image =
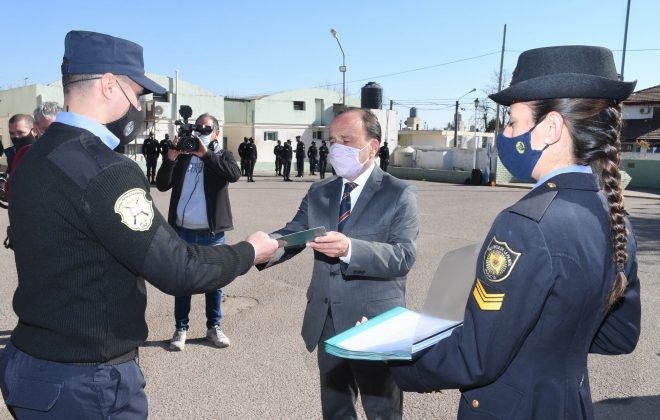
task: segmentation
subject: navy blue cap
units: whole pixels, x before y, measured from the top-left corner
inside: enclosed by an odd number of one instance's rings
[[[62,74],[102,74],[107,72],[128,77],[143,88],[145,94],[150,93],[164,94],[167,90],[144,75],[143,48],[139,45],[130,41],[104,34],[86,31],[70,31],[65,37],[65,50],[61,68]]]

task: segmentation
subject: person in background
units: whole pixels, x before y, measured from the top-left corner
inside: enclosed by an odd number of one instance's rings
[[[283,181],[288,182],[293,182],[290,178],[291,167],[292,161],[293,151],[291,145],[291,141],[289,138],[285,143],[282,150],[284,174],[283,172],[284,177]]]
[[[154,137],[154,133],[150,132],[148,136],[144,141],[142,147],[142,155],[144,156],[146,163],[146,176],[148,181],[153,185],[155,185],[155,179],[156,175],[157,163],[160,151],[158,141]]]
[[[182,239],[191,244],[218,246],[225,244],[225,232],[233,229],[233,223],[228,188],[228,184],[235,182],[240,178],[240,169],[231,152],[222,149],[219,123],[216,117],[206,113],[198,117],[195,124],[211,127],[212,133],[204,135],[197,135],[199,146],[198,150],[188,154],[174,148],[168,149],[168,156],[159,169],[156,181],[157,188],[161,191],[172,189],[168,217],[168,221]],[[230,346],[230,339],[222,332],[220,324],[222,316],[221,308],[222,290],[218,289],[205,293],[207,339],[219,348]],[[188,293],[175,296],[174,314],[175,318],[175,331],[170,343],[170,349],[179,351],[184,350],[189,326],[189,315],[191,307],[191,297]]]
[[[315,167],[317,162],[318,150],[315,141],[312,141],[307,153],[307,155],[309,163],[310,173],[311,175],[315,175]]]
[[[327,164],[327,159],[329,152],[329,150],[326,145],[326,141],[322,139],[321,145],[319,149],[319,171],[320,179],[325,179],[325,175]]]
[[[389,163],[390,154],[387,141],[384,141],[383,145],[380,149],[379,152],[380,164],[380,168],[385,172],[387,172],[387,170]]]
[[[5,149],[5,151],[7,158],[7,174],[11,174],[13,161],[18,151],[25,146],[33,144],[35,140],[35,134],[37,133],[33,117],[31,115],[23,114],[17,114],[10,117],[8,123],[9,129],[9,133],[12,144],[9,148]]]
[[[275,168],[276,176],[282,176],[282,166],[283,160],[282,155],[283,151],[283,147],[280,140],[277,140],[277,145],[273,148],[273,153],[275,157]]]
[[[253,137],[249,137],[247,145],[245,149],[245,160],[246,168],[247,182],[255,182],[253,178],[253,174],[255,165],[257,160],[257,150]]]
[[[167,157],[167,153],[169,149],[171,146],[171,142],[169,136],[169,134],[165,134],[163,139],[159,142],[159,152],[161,155],[161,162],[164,162]]]
[[[304,177],[304,167],[305,151],[305,147],[304,143],[301,138],[301,136],[296,136],[297,143],[295,153],[296,155],[297,173],[296,177]]]
[[[34,110],[33,115],[35,123],[36,135],[35,137],[38,138],[43,135],[48,126],[55,120],[57,113],[62,111],[62,107],[56,102],[49,101],[45,102]]]
[[[166,90],[145,76],[142,47],[130,41],[95,32],[71,31],[66,35],[61,69],[65,112],[58,113],[56,120],[23,158],[14,181],[9,216],[18,283],[13,299],[17,323],[0,357],[0,388],[9,411],[15,418],[89,418],[146,419],[148,411],[144,377],[137,362],[138,349],[149,335],[145,316],[147,300],[145,279],[163,292],[175,295],[202,293],[222,287],[248,271],[255,262],[268,261],[277,247],[277,242],[261,231],[251,235],[246,240],[230,246],[208,247],[188,244],[180,239],[154,206],[149,184],[139,166],[131,159],[114,151],[118,145],[130,143],[140,130],[142,119],[139,96],[153,92],[162,94]]]
[[[245,176],[247,172],[246,157],[246,149],[249,141],[247,137],[244,137],[243,143],[239,144],[238,151],[240,162],[241,176]]]
[[[637,271],[636,242],[623,203],[619,164],[620,158],[621,102],[632,93],[636,82],[620,82],[611,50],[589,46],[560,46],[527,50],[520,55],[509,87],[489,97],[494,101],[509,108],[510,122],[496,140],[499,158],[516,179],[537,181],[532,191],[497,216],[479,254],[474,283],[466,306],[463,325],[410,363],[391,364],[392,375],[403,390],[421,392],[451,388],[461,389],[458,419],[594,419],[587,360],[589,352],[609,355],[629,353],[635,348],[640,332],[640,284]],[[597,165],[602,171],[600,178],[592,172],[591,165]]]

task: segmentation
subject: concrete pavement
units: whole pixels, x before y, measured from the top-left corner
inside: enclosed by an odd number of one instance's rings
[[[310,251],[305,251],[293,260],[263,272],[252,270],[224,289],[222,329],[232,341],[230,348],[217,350],[205,341],[204,296],[195,296],[193,300],[188,344],[184,352],[174,353],[167,350],[167,342],[174,331],[173,298],[149,286],[147,316],[150,331],[149,338],[140,351],[140,364],[146,377],[151,419],[320,419],[320,409],[316,355],[307,352],[299,334],[305,302],[305,293],[311,272],[312,256]],[[639,244],[639,269],[642,286],[643,319],[642,336],[637,349],[631,355],[611,357],[589,356],[591,385],[597,419],[639,419],[660,418],[660,312],[656,309],[660,300],[660,201],[652,198],[627,197],[626,206],[631,215]],[[417,262],[408,277],[407,296],[408,306],[419,310],[440,257],[449,250],[483,240],[496,214],[528,192],[520,188],[466,186],[413,181],[418,189],[420,231]],[[255,230],[271,231],[280,227],[294,215],[300,201],[315,178],[307,177],[288,183],[263,173],[255,176],[256,183],[248,183],[243,179],[229,187],[236,229],[228,234],[227,243],[239,241]],[[439,394],[405,394],[404,417],[408,419],[455,419],[459,392],[450,390]],[[0,248],[0,270],[3,280],[0,284],[0,346],[6,345],[16,319],[11,307],[11,298],[17,283],[12,252]],[[166,215],[169,194],[151,189],[157,207]],[[0,231],[8,224],[6,210],[0,213]],[[7,411],[0,411],[0,418],[9,418]]]

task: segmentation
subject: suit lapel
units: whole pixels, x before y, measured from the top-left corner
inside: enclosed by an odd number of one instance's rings
[[[375,192],[380,189],[383,173],[381,169],[377,166],[375,166],[362,191],[361,192],[356,204],[352,207],[350,216],[345,224],[343,232],[349,232],[360,216],[365,210]],[[339,207],[337,207],[337,214],[339,210]]]

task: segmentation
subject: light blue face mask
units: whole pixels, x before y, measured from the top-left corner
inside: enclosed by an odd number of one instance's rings
[[[208,147],[211,141],[211,134],[209,134],[203,135],[196,131],[195,130],[195,134],[204,144],[204,145]]]
[[[523,181],[534,181],[532,174],[533,170],[542,154],[549,146],[547,143],[542,150],[536,150],[532,149],[531,140],[531,133],[543,120],[546,116],[542,116],[539,120],[529,131],[520,135],[513,137],[507,137],[502,133],[498,134],[496,141],[496,145],[500,159],[509,172],[517,179]]]

